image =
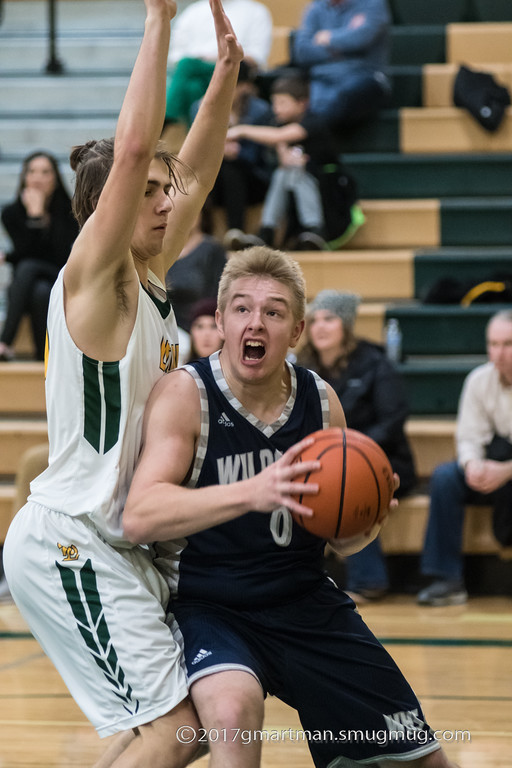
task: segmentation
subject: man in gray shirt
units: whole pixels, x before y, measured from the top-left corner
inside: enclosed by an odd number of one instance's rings
[[[461,604],[468,600],[463,578],[462,539],[465,505],[470,503],[492,505],[494,509],[493,523],[495,536],[502,545],[512,545],[512,310],[502,310],[492,316],[487,326],[486,335],[488,362],[474,369],[466,378],[459,403],[456,434],[457,460],[439,465],[432,474],[430,512],[421,562],[422,574],[433,577],[433,583],[418,593],[419,604],[433,606]]]

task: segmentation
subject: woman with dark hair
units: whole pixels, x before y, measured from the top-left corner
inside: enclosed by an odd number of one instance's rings
[[[375,440],[388,456],[394,472],[400,476],[400,488],[394,493],[397,498],[411,491],[416,482],[414,461],[404,428],[408,412],[407,400],[402,378],[392,363],[387,359],[384,349],[379,345],[354,335],[354,326],[360,298],[354,293],[322,290],[309,306],[306,321],[306,342],[298,356],[298,363],[315,371],[333,387],[343,407],[348,427],[359,431]],[[377,538],[362,550],[346,559],[346,589],[358,604],[385,596],[389,586],[386,563]]]
[[[39,151],[29,155],[23,162],[16,199],[4,208],[1,215],[2,221],[13,247],[4,257],[14,267],[8,295],[7,313],[0,341],[0,360],[11,360],[14,356],[12,345],[24,314],[30,314],[36,357],[41,361],[44,357],[46,322],[50,292],[60,269],[66,262],[73,243],[78,233],[78,226],[72,214],[70,197],[61,177],[56,158],[47,152]]]

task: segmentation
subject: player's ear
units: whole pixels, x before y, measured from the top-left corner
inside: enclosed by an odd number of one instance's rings
[[[294,328],[291,335],[289,346],[293,348],[296,346],[301,336],[304,329],[305,323],[304,319],[303,319],[297,323]]]
[[[217,308],[215,312],[215,318],[216,324],[222,339],[225,340],[224,330],[223,323],[223,317],[221,313],[218,308]]]

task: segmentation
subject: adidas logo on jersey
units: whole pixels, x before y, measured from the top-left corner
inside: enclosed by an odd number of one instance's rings
[[[233,422],[229,419],[225,413],[226,412],[222,412],[222,413],[218,420],[218,424],[222,425],[226,427],[232,427],[234,426]]]
[[[212,653],[212,652],[204,649],[200,649],[200,650],[196,655],[193,661],[192,660],[192,665],[194,665],[200,662],[204,659],[213,654]]]

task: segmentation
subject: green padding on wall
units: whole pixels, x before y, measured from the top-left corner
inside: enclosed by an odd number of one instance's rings
[[[444,24],[452,22],[459,22],[467,20],[468,12],[468,0],[389,0],[390,9],[395,23],[400,24]]]
[[[470,0],[474,8],[475,18],[476,21],[485,21],[489,22],[496,21],[512,21],[512,5],[511,0]]]
[[[419,65],[408,66],[403,65],[388,68],[388,75],[391,81],[392,89],[389,106],[394,108],[405,107],[422,107],[422,67]]]
[[[394,109],[387,109],[381,111],[377,117],[363,123],[350,127],[344,128],[339,137],[340,149],[343,153],[374,152],[388,153],[399,152],[399,111]]]
[[[439,155],[395,154],[371,152],[365,152],[358,154],[343,154],[343,160],[357,180],[361,198],[389,198],[393,199],[410,198],[440,198],[458,196],[512,196],[512,154]]]
[[[399,321],[403,336],[403,355],[432,355],[453,354],[464,355],[485,354],[485,328],[490,316],[500,309],[511,309],[509,304],[477,304],[467,307],[461,307],[457,305],[427,305],[416,304],[388,306],[386,310],[386,320],[391,317],[396,317]]]
[[[390,65],[420,65],[430,63],[444,63],[446,59],[445,48],[445,27],[441,25],[428,26],[423,24],[418,26],[394,26],[391,30],[391,44]],[[416,2],[421,2],[424,0],[410,0]]]
[[[448,360],[407,361],[399,366],[406,388],[410,413],[420,415],[447,415],[456,413],[461,390],[465,378],[472,369],[486,360],[485,356],[466,361]]]
[[[509,245],[512,241],[512,197],[507,198],[447,199],[441,201],[441,246],[460,245]]]
[[[416,298],[421,300],[431,286],[439,280],[447,278],[451,278],[462,281],[471,280],[478,282],[495,278],[501,274],[506,273],[512,274],[512,247],[496,248],[480,248],[476,247],[463,249],[455,248],[446,248],[430,251],[417,251],[414,256],[414,294]]]

